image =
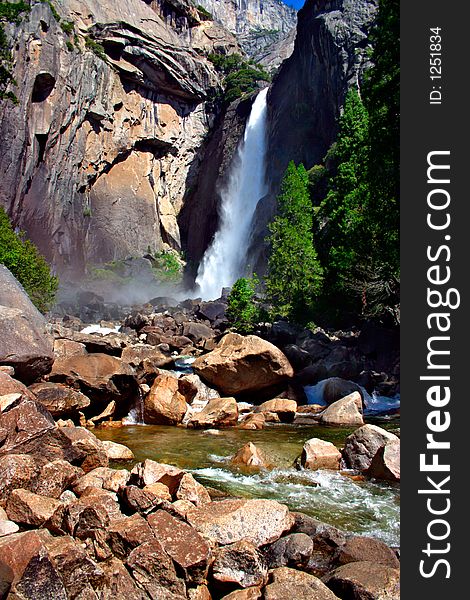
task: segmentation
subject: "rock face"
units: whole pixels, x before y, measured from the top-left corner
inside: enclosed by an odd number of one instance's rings
[[[61,272],[82,271],[87,263],[100,263],[162,249],[164,243],[180,248],[180,235],[177,218],[184,201],[186,187],[198,169],[198,151],[214,117],[205,101],[218,89],[219,80],[210,62],[202,56],[217,49],[228,53],[238,50],[236,40],[219,26],[202,20],[192,4],[184,0],[177,3],[166,0],[151,3],[140,0],[101,2],[94,0],[61,0],[54,4],[61,19],[74,23],[72,35],[63,31],[47,3],[36,3],[18,26],[8,26],[8,32],[13,39],[17,105],[2,102],[1,136],[9,150],[0,157],[0,196],[14,223],[25,229],[30,237]]]
[[[293,375],[293,370],[289,362],[282,352],[273,345],[254,335],[244,336],[232,333],[225,336],[213,351],[197,359],[193,365],[194,370],[206,381],[226,394],[233,395],[245,392],[252,392],[278,385]]]
[[[33,381],[42,375],[50,371],[54,358],[52,337],[46,332],[46,321],[33,304],[22,287],[6,267],[0,264],[0,365],[11,365],[15,370],[17,377],[27,382]]]

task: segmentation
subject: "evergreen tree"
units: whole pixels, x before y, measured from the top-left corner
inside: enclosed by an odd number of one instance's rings
[[[259,311],[254,299],[256,288],[259,284],[259,280],[255,273],[251,278],[239,278],[234,284],[228,298],[227,318],[233,327],[242,334],[247,334],[252,332],[259,316]]]
[[[298,322],[306,322],[310,319],[315,300],[321,289],[323,277],[322,270],[313,243],[313,209],[308,190],[308,175],[302,164],[298,167],[291,161],[284,176],[278,201],[278,214],[269,226],[270,235],[267,237],[271,247],[271,253],[268,264],[268,273],[265,281],[267,298],[273,305],[275,313],[290,318]]]

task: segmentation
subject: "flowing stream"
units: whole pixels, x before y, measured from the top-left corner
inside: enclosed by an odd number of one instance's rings
[[[246,272],[246,254],[254,213],[258,202],[266,194],[265,167],[267,100],[268,87],[259,93],[253,105],[245,131],[243,141],[239,146],[229,177],[226,189],[222,192],[220,226],[204,256],[199,267],[196,282],[198,293],[205,300],[217,299],[220,295],[222,288],[230,286]]]
[[[204,485],[219,489],[228,495],[251,498],[271,498],[286,504],[293,510],[304,512],[347,531],[379,538],[391,545],[399,545],[399,486],[393,484],[354,480],[345,474],[324,470],[312,471],[295,469],[292,464],[299,455],[306,440],[316,437],[330,441],[339,447],[344,444],[345,437],[355,429],[314,426],[298,426],[280,425],[270,426],[260,431],[249,431],[232,428],[220,431],[218,435],[179,427],[149,426],[129,426],[117,429],[96,429],[95,433],[101,439],[106,439],[125,444],[133,450],[137,461],[148,458],[174,465],[189,471]],[[230,464],[230,458],[240,447],[251,441],[260,448],[275,467],[271,470],[255,471],[237,468]],[[398,425],[397,421],[377,421],[379,425],[393,431]]]

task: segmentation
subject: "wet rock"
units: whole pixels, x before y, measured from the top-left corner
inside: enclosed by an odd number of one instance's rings
[[[54,359],[53,346],[53,339],[46,331],[46,320],[33,304],[24,290],[17,280],[5,266],[0,265],[0,338],[2,342],[0,349],[0,364],[14,367],[17,378],[27,383],[31,382],[50,371]]]
[[[373,458],[379,449],[389,441],[399,439],[395,435],[376,425],[367,424],[359,428],[346,438],[343,451],[343,457],[348,467],[360,471],[364,471],[369,468]]]
[[[156,462],[150,459],[146,459],[143,463],[138,463],[131,471],[131,483],[135,483],[142,487],[157,483],[162,483],[168,487],[172,495],[175,494],[185,473],[180,469],[176,467]]]
[[[284,600],[287,598],[294,598],[297,600],[338,600],[338,598],[321,580],[314,576],[304,572],[284,567],[273,570],[271,574],[272,582],[264,589],[264,600]]]
[[[259,430],[264,428],[266,422],[266,418],[264,413],[249,413],[242,421],[240,424],[240,429],[255,430]]]
[[[175,425],[181,423],[186,412],[187,408],[185,397],[179,391],[179,386],[178,379],[169,375],[160,374],[155,380],[149,393],[144,399],[144,419],[146,424],[152,424]]]
[[[278,348],[256,336],[243,336],[233,333],[225,336],[213,351],[197,359],[193,365],[194,370],[203,379],[225,394],[231,395],[273,387],[293,376],[293,370],[287,359]]]
[[[41,404],[46,407],[54,418],[78,418],[78,412],[86,408],[90,405],[90,400],[87,396],[64,385],[48,382],[42,382],[30,386],[30,390]]]
[[[366,473],[369,476],[376,479],[398,482],[400,481],[400,439],[397,438],[389,441],[377,451]]]
[[[303,467],[311,470],[322,469],[331,469],[336,470],[340,468],[341,454],[334,444],[317,438],[312,438],[305,443],[302,450],[301,459],[301,463]]]
[[[209,545],[193,527],[176,519],[164,511],[160,510],[148,517],[148,521],[156,537],[165,551],[185,574],[186,579],[194,583],[204,583],[211,558],[211,553]]]
[[[323,400],[329,405],[355,392],[360,393],[362,398],[362,391],[357,383],[337,377],[331,377],[326,382],[323,389]]]
[[[303,569],[307,566],[312,555],[313,549],[313,541],[309,536],[303,533],[293,533],[281,538],[269,546],[265,553],[265,558],[269,569],[284,567],[289,567]]]
[[[243,466],[256,467],[269,468],[270,464],[260,449],[256,447],[253,443],[249,442],[239,449],[231,459],[231,464],[235,466]]]
[[[297,401],[286,399],[273,399],[263,403],[255,409],[255,413],[261,412],[261,413],[265,412],[274,413],[278,415],[281,422],[290,423],[294,420],[297,409]]]
[[[244,588],[263,585],[267,579],[268,569],[261,555],[253,544],[244,540],[240,541],[217,550],[214,557],[211,572],[213,578],[220,584],[227,584],[236,585]]]
[[[164,550],[159,541],[154,539],[144,542],[131,551],[127,559],[126,564],[132,575],[141,588],[145,590],[151,598],[168,598],[168,600],[183,600],[186,598],[184,581],[178,578],[176,571],[171,558]]]
[[[6,511],[10,520],[20,524],[40,527],[46,524],[52,517],[58,508],[63,504],[58,500],[41,496],[24,489],[15,489],[10,494],[7,502]]]
[[[187,424],[188,428],[202,428],[227,427],[236,425],[238,421],[238,407],[235,398],[214,398],[199,412],[193,415],[189,420]]]
[[[249,540],[257,547],[276,541],[286,531],[290,529],[293,523],[293,518],[289,512],[287,507],[273,500],[224,500],[197,507],[190,511],[187,516],[189,523],[199,531],[202,535],[223,545],[227,545],[245,539]]]
[[[340,548],[336,560],[341,565],[356,562],[366,561],[378,563],[389,567],[399,569],[400,565],[399,561],[394,551],[383,542],[374,538],[358,536],[354,536],[347,540],[345,544]]]
[[[325,578],[325,583],[331,590],[342,598],[349,597],[359,600],[399,600],[400,596],[400,589],[399,570],[372,562],[364,561],[350,563],[336,569]]]
[[[362,412],[362,398],[358,391],[353,393],[339,400],[328,406],[321,416],[320,421],[322,424],[340,426],[360,426],[364,424]]]
[[[108,543],[114,554],[121,559],[125,559],[130,552],[144,542],[152,541],[155,537],[149,525],[145,519],[137,513],[132,516],[113,521],[108,528]]]
[[[110,461],[119,462],[125,462],[134,460],[134,453],[126,446],[122,444],[117,443],[110,441],[102,441],[103,446]]]
[[[196,481],[190,473],[185,473],[182,478],[176,492],[176,498],[179,500],[186,500],[197,506],[200,506],[211,502],[211,498],[203,485]]]

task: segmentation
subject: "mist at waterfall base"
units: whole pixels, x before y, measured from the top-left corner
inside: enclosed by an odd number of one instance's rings
[[[267,100],[268,87],[259,93],[253,105],[242,142],[239,146],[231,170],[226,188],[221,192],[220,226],[199,267],[196,279],[196,292],[205,300],[212,300],[220,297],[222,288],[229,287],[239,278],[247,274],[246,253],[249,241],[255,209],[259,201],[266,194],[265,168]]]

